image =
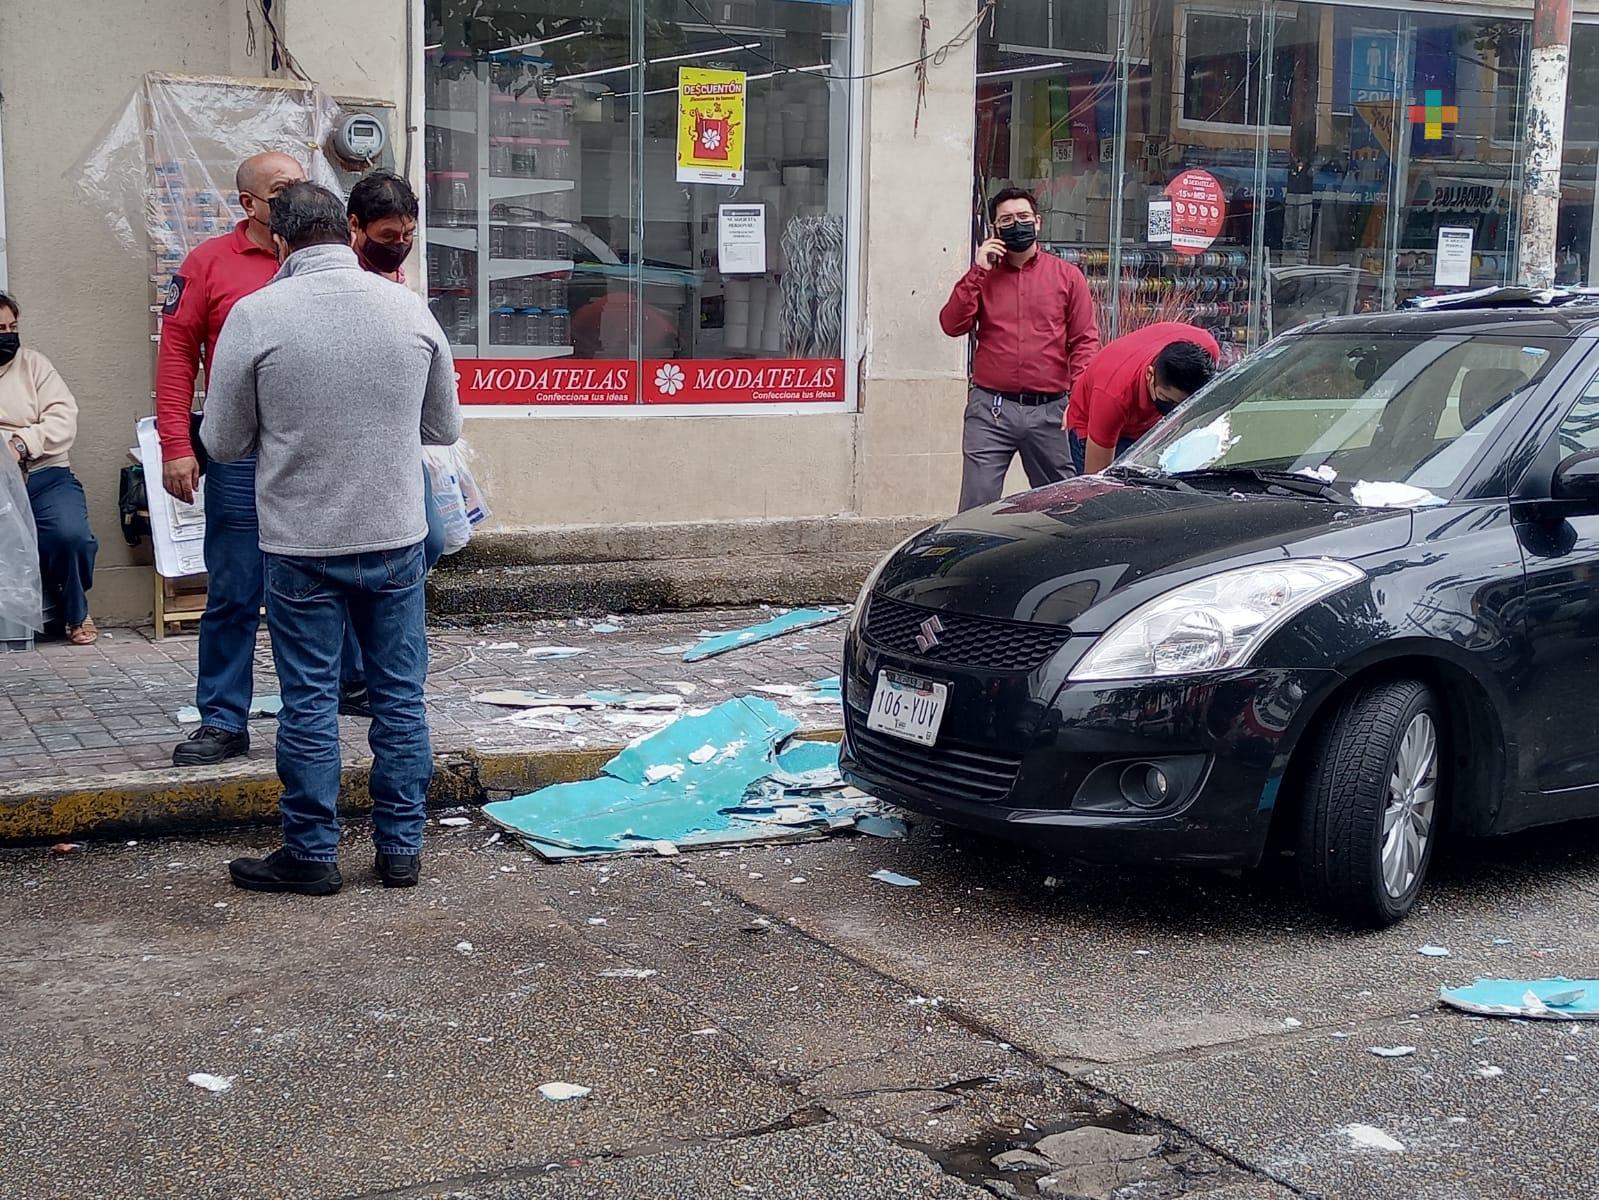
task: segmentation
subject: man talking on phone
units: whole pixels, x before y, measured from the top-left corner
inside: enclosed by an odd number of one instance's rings
[[[1013,456],[1019,453],[1030,484],[1037,488],[1074,474],[1069,442],[1063,424],[1069,394],[1100,345],[1093,301],[1086,279],[1078,268],[1039,248],[1040,219],[1035,196],[1022,188],[1008,187],[998,192],[989,203],[990,236],[978,248],[973,266],[956,284],[940,315],[941,328],[951,338],[974,334],[971,387],[963,427],[963,468],[959,507],[961,511],[999,500]]]

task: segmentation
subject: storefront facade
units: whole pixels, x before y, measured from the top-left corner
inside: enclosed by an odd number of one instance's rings
[[[1209,327],[1232,356],[1315,317],[1390,308],[1415,295],[1507,282],[1515,279],[1530,30],[1529,12],[1452,3],[1406,6],[1241,0],[1038,0],[1001,6],[980,42],[977,68],[976,193],[986,196],[1006,181],[1034,188],[1041,199],[1046,242],[1090,275],[1108,332],[1169,318]],[[1573,284],[1595,283],[1593,203],[1599,122],[1599,28],[1579,18],[1573,34],[1557,278]]]

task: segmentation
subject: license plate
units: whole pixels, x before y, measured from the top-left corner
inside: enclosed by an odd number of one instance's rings
[[[944,714],[947,698],[947,685],[886,670],[879,675],[867,721],[868,729],[930,747],[935,743]]]

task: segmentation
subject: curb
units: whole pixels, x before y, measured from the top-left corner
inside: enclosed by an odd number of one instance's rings
[[[28,792],[15,785],[0,788],[0,846],[78,839],[165,836],[243,826],[276,825],[281,785],[271,764],[245,761],[197,779],[192,771],[162,770],[103,776],[93,783]],[[593,778],[624,745],[608,747],[485,752],[442,752],[435,755],[435,773],[426,798],[429,809],[479,805],[554,784]],[[342,816],[361,815],[370,811],[369,761],[345,767],[338,806]],[[806,739],[836,741],[843,735],[841,729],[802,730]]]

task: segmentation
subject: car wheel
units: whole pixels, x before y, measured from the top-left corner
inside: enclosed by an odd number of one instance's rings
[[[1443,724],[1433,691],[1416,680],[1401,680],[1370,686],[1343,704],[1322,729],[1308,776],[1300,825],[1297,855],[1301,880],[1310,898],[1328,912],[1360,925],[1382,928],[1404,918],[1416,904],[1439,832]]]

